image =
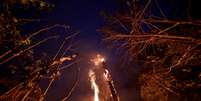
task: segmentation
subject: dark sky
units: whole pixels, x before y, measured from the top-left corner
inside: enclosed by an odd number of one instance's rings
[[[69,32],[73,32],[80,31],[77,40],[75,40],[77,44],[76,46],[77,50],[83,61],[76,66],[66,70],[62,71],[62,75],[59,80],[56,81],[51,88],[47,96],[47,101],[58,101],[67,94],[72,86],[74,81],[76,77],[76,69],[77,67],[81,68],[80,77],[80,82],[78,86],[72,94],[69,101],[90,101],[87,99],[92,96],[93,92],[91,90],[89,82],[87,75],[88,75],[88,69],[91,68],[89,64],[90,56],[95,55],[93,54],[99,53],[103,54],[106,58],[109,69],[113,77],[118,90],[121,96],[120,96],[122,101],[139,101],[139,96],[137,92],[138,88],[135,86],[135,82],[137,82],[136,78],[137,71],[137,67],[140,67],[133,64],[125,65],[128,69],[116,69],[118,64],[114,64],[115,60],[119,60],[118,55],[114,54],[114,49],[108,49],[102,41],[101,33],[97,32],[97,29],[101,28],[104,24],[104,17],[100,16],[100,12],[104,11],[108,13],[114,14],[118,10],[119,6],[117,0],[50,0],[56,7],[47,14],[43,14],[41,18],[42,19],[40,23],[32,26],[35,27],[44,26],[58,24],[65,24],[70,26]],[[181,9],[185,9],[183,8],[174,10],[171,5],[175,4],[167,0],[159,2],[167,17],[172,17],[171,13],[176,15],[174,16],[182,15]],[[58,43],[52,42],[51,45],[42,45],[40,51],[45,50],[45,48],[49,46],[51,50],[48,48],[45,51],[51,53],[49,54],[54,54],[58,48]],[[60,32],[61,37],[67,35],[61,30],[55,30],[56,32]],[[153,13],[158,14],[159,10],[154,10]],[[44,82],[43,87],[48,85]],[[182,2],[178,2],[177,5],[180,3]],[[157,5],[152,5],[155,6]]]
[[[117,0],[50,0],[56,6],[47,14],[43,14],[41,18],[42,20],[39,25],[43,27],[44,26],[58,24],[65,24],[71,27],[68,34],[73,32],[80,31],[80,33],[76,39],[76,43],[78,43],[76,46],[78,52],[83,61],[76,66],[62,71],[62,75],[59,80],[56,81],[51,88],[47,96],[47,101],[58,101],[68,93],[73,84],[76,77],[76,69],[77,67],[81,68],[80,73],[80,82],[78,86],[72,94],[69,101],[89,101],[89,98],[93,95],[93,91],[91,90],[88,77],[87,78],[88,73],[88,69],[92,67],[89,65],[90,57],[97,53],[103,54],[106,58],[109,69],[112,74],[115,84],[117,88],[120,93],[121,101],[139,101],[139,91],[138,93],[139,88],[135,85],[137,81],[136,77],[135,77],[138,71],[138,66],[134,64],[124,65],[124,68],[126,65],[126,69],[119,69],[115,61],[119,59],[115,53],[115,49],[108,49],[106,45],[102,41],[101,33],[97,32],[97,29],[101,28],[105,24],[105,19],[99,14],[103,11],[108,13],[113,14],[118,11],[120,6]],[[170,18],[181,17],[177,15],[184,15],[182,9],[186,9],[186,6],[182,6],[175,9],[172,7],[174,7],[182,2],[173,2],[166,0],[158,2],[167,17]],[[40,52],[41,50],[45,50],[51,54],[54,54],[58,48],[58,43],[54,41],[50,44],[45,46],[45,45],[41,46]],[[160,15],[156,5],[155,4],[151,6],[154,7],[153,13],[156,15]],[[67,33],[65,33],[61,30],[55,30],[55,32],[59,32],[61,36],[66,36]],[[43,86],[48,85],[44,82]],[[184,1],[183,4],[187,4]],[[37,24],[32,26],[38,26]],[[51,47],[50,49],[45,47]]]
[[[87,76],[88,74],[88,68],[91,68],[89,64],[90,60],[88,59],[92,56],[97,53],[100,53],[104,55],[107,59],[107,61],[110,66],[109,70],[113,71],[111,64],[114,62],[115,58],[114,54],[112,53],[110,49],[107,49],[103,42],[101,40],[101,34],[97,32],[97,29],[101,28],[104,24],[104,20],[102,16],[100,16],[100,12],[104,11],[108,13],[115,13],[115,11],[117,11],[119,5],[118,4],[116,0],[58,0],[52,2],[55,4],[55,8],[46,15],[46,14],[42,17],[42,21],[44,25],[63,24],[70,25],[70,29],[72,32],[79,31],[81,32],[77,40],[79,44],[75,47],[78,48],[79,55],[85,60],[80,63],[76,66],[81,68],[80,77],[80,82],[74,93],[72,95],[69,100],[72,101],[89,101],[88,98],[93,95],[93,90],[92,92],[90,86],[89,81]],[[71,88],[76,77],[76,67],[72,67],[72,68],[62,71],[62,75],[60,79],[54,83],[48,94],[47,99],[49,101],[57,101],[61,99],[70,89]],[[119,75],[112,72],[116,78],[119,78],[115,76],[115,75]],[[58,44],[51,44],[56,47],[56,45]],[[46,85],[46,83],[43,84]]]
[[[56,24],[65,24],[70,26],[69,33],[64,33],[63,29],[56,29],[52,31],[59,33],[62,37],[67,35],[73,32],[80,31],[80,33],[75,41],[77,50],[80,56],[83,60],[82,62],[68,69],[62,70],[62,76],[54,83],[49,92],[47,96],[47,101],[60,101],[69,91],[73,84],[76,77],[76,68],[80,67],[80,82],[78,86],[72,94],[69,101],[89,101],[88,99],[94,94],[90,87],[88,76],[88,69],[91,68],[89,63],[90,61],[90,57],[97,53],[103,54],[106,58],[108,66],[108,68],[112,74],[117,88],[120,93],[120,98],[121,96],[122,101],[139,101],[139,96],[136,91],[137,91],[137,87],[135,87],[135,82],[137,77],[135,77],[138,71],[137,68],[138,66],[134,64],[124,65],[127,66],[131,66],[126,69],[116,69],[118,64],[115,64],[115,60],[119,59],[118,55],[116,55],[114,49],[108,49],[102,40],[101,33],[96,31],[103,26],[105,22],[104,18],[99,14],[103,11],[108,13],[113,14],[118,11],[120,6],[117,0],[48,0],[56,6],[50,12],[46,13],[39,14],[40,16],[41,22],[39,22],[32,24],[26,28],[26,26],[23,26],[26,34],[26,30],[37,30],[44,27],[44,26],[48,26]],[[187,8],[181,4],[189,4],[181,1],[188,1],[186,0],[177,0],[176,4],[173,0],[158,0],[167,17],[170,18],[181,17],[177,15],[182,15],[182,10]],[[48,44],[41,45],[39,48],[38,53],[42,51],[46,52],[51,55],[55,54],[60,42],[64,39],[60,38],[59,43],[54,40]],[[42,87],[47,87],[47,81],[43,81]],[[157,15],[159,11],[157,10],[152,11]],[[180,5],[180,8],[178,6],[175,10],[174,7],[177,5]]]
[[[120,95],[122,101],[139,101],[139,96],[137,92],[138,88],[135,86],[137,70],[137,66],[135,64],[125,65],[128,69],[116,69],[118,65],[114,64],[118,57],[114,54],[114,50],[108,49],[102,41],[101,33],[97,32],[97,29],[101,28],[104,24],[104,17],[100,16],[100,12],[104,11],[113,14],[118,10],[119,6],[117,0],[56,0],[52,0],[56,7],[49,13],[44,15],[42,18],[43,25],[63,24],[70,25],[70,30],[75,32],[76,31],[81,31],[81,32],[76,41],[79,43],[76,47],[80,55],[84,60],[76,66],[81,68],[80,77],[80,81],[79,85],[73,93],[69,100],[70,101],[89,101],[89,98],[94,94],[90,87],[89,81],[87,76],[88,74],[88,69],[91,68],[89,64],[89,57],[97,53],[101,53],[106,57],[110,72],[111,72],[116,85],[119,92],[121,96]],[[47,99],[49,101],[59,101],[71,88],[76,77],[76,67],[72,67],[72,68],[62,71],[62,77],[54,83],[48,94]],[[52,50],[57,50],[56,46],[59,44],[52,44]],[[46,83],[43,84],[46,85]],[[61,33],[64,34],[66,33]],[[60,35],[63,36],[65,35]]]
[[[60,0],[55,2],[55,7],[57,7],[52,11],[50,12],[52,13],[48,15],[48,19],[49,23],[57,23],[70,25],[72,29],[76,30],[80,30],[82,32],[81,35],[82,40],[86,42],[86,41],[90,43],[92,42],[95,44],[100,41],[100,39],[99,34],[95,31],[103,25],[103,17],[99,16],[101,11],[112,12],[116,10],[118,5],[117,5],[115,0]]]
[[[36,29],[44,26],[58,24],[65,24],[70,26],[69,32],[73,32],[80,31],[77,40],[75,40],[77,44],[76,47],[79,54],[84,61],[83,61],[75,66],[68,69],[62,71],[62,75],[59,80],[56,81],[51,88],[47,96],[47,101],[58,101],[68,93],[73,84],[76,77],[76,69],[77,67],[81,68],[80,73],[80,82],[78,86],[72,94],[69,101],[89,101],[89,98],[93,96],[93,92],[90,87],[89,81],[87,76],[88,74],[88,69],[91,68],[89,64],[90,56],[95,55],[93,54],[99,53],[103,54],[106,58],[109,69],[114,79],[116,87],[120,93],[121,101],[139,101],[139,96],[137,92],[140,89],[135,86],[135,82],[137,82],[136,77],[135,77],[138,71],[137,68],[138,66],[134,64],[125,65],[128,69],[116,69],[118,64],[115,64],[115,60],[119,60],[118,55],[114,54],[114,49],[108,49],[102,41],[101,33],[97,32],[97,29],[101,28],[104,24],[104,17],[100,16],[100,12],[104,11],[108,13],[113,14],[118,10],[120,6],[117,0],[48,0],[56,6],[48,13],[42,14],[41,21],[39,24],[32,25],[30,28],[36,27]],[[187,8],[188,3],[187,0],[177,0],[176,2],[173,0],[157,0],[161,8],[165,12],[166,17],[171,18],[180,18],[185,15],[185,11]],[[54,54],[58,48],[58,43],[53,42],[47,46],[43,45],[39,52],[43,50],[47,47],[51,46],[50,51],[48,47],[46,51],[51,53],[49,54]],[[159,11],[156,4],[151,6],[155,8],[152,12],[156,15],[160,16]],[[61,37],[67,35],[61,30],[55,30],[56,32],[60,32]],[[41,82],[44,83],[42,86],[47,86],[47,82]]]

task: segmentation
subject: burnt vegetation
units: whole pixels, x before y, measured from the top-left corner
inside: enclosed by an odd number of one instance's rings
[[[102,13],[108,22],[103,28],[99,30],[103,33],[104,38],[103,40],[108,44],[116,48],[124,61],[129,63],[131,60],[132,64],[139,64],[140,68],[140,71],[138,75],[139,92],[143,101],[199,101],[201,98],[201,30],[201,17],[199,14],[199,9],[195,8],[193,1],[189,0],[119,0],[121,7],[115,15],[110,15],[106,13]],[[40,19],[32,19],[23,17],[24,13],[32,13],[40,15],[41,12],[46,12],[52,9],[55,5],[41,0],[2,0],[0,3],[0,101],[44,101],[53,83],[61,76],[64,69],[74,66],[79,60],[75,51],[73,41],[78,33],[70,34],[66,31],[70,28],[68,25],[55,24],[40,28],[35,31],[30,30],[27,34],[24,27],[30,25],[34,22],[40,22]],[[53,41],[59,43],[57,47],[58,49],[55,53],[43,55],[36,52],[37,51],[41,52],[40,48],[36,48]],[[65,101],[69,99],[74,90],[78,86],[80,68],[76,68],[76,79],[73,83],[72,88],[61,97],[61,101]],[[50,32],[55,29],[62,29],[66,36],[63,39],[59,38],[60,34]],[[42,80],[47,80],[48,82],[44,89],[40,84]],[[122,62],[118,64],[126,64]]]
[[[201,92],[201,61],[201,36],[200,27],[201,29],[200,15],[194,11],[197,9],[191,0],[178,0],[174,1],[164,0],[163,1],[157,0],[120,0],[122,7],[116,15],[103,14],[106,19],[108,20],[108,24],[100,30],[103,34],[105,41],[111,45],[119,49],[119,53],[123,54],[125,61],[129,61],[127,57],[131,57],[131,61],[138,63],[143,61],[139,75],[140,94],[142,99],[146,101],[199,101]]]
[[[2,0],[0,3],[0,64],[0,101],[41,101],[45,100],[50,87],[61,75],[63,70],[71,66],[75,63],[77,55],[73,49],[72,40],[78,33],[70,34],[66,31],[69,29],[69,25],[62,25],[58,24],[52,25],[48,25],[48,27],[43,27],[38,30],[39,31],[29,30],[27,34],[24,28],[28,28],[22,26],[28,26],[35,22],[40,22],[40,19],[34,19],[34,15],[29,18],[26,14],[33,13],[36,15],[39,15],[43,12],[47,12],[55,6],[53,4],[40,0]],[[44,55],[35,53],[35,51],[43,51],[36,47],[41,45],[48,44],[49,41],[59,42],[58,49],[54,55],[50,54]],[[59,39],[59,33],[53,33],[47,32],[56,28],[63,29],[63,32],[67,34],[64,39]],[[41,88],[40,83],[43,79],[49,81],[45,88]],[[65,101],[71,94],[66,92],[65,96],[61,96],[61,100]],[[38,36],[42,35],[46,34],[46,36],[42,39]],[[76,87],[77,80],[75,84]]]

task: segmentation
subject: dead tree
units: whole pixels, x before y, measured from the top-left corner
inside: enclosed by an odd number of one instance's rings
[[[139,79],[141,86],[141,97],[146,101],[155,101],[190,100],[194,99],[195,100],[200,99],[199,94],[200,96],[201,92],[197,90],[201,88],[200,84],[201,78],[200,79],[201,70],[200,66],[201,66],[200,58],[201,54],[200,45],[201,47],[201,36],[200,32],[201,24],[200,18],[195,19],[190,15],[189,11],[185,12],[186,15],[179,18],[172,15],[172,18],[168,17],[164,11],[161,7],[159,0],[126,0],[122,2],[125,7],[119,13],[114,16],[105,14],[105,18],[110,21],[100,30],[103,34],[105,41],[118,48],[123,54],[127,54],[125,61],[129,61],[127,57],[132,57],[133,60],[139,61],[143,61],[143,63]],[[157,10],[160,13],[152,13]],[[174,7],[175,8],[179,7],[179,4]],[[189,8],[185,6],[188,10]],[[167,15],[170,16],[171,14]]]
[[[36,7],[36,11],[40,11],[50,7],[49,3],[38,0],[4,0],[0,2],[0,45],[0,72],[1,70],[0,77],[0,100],[3,101],[44,101],[49,90],[52,84],[62,75],[61,70],[65,69],[74,65],[77,61],[77,54],[73,50],[73,46],[72,39],[77,36],[78,33],[70,34],[67,33],[69,26],[67,25],[63,25],[57,24],[42,28],[34,33],[23,35],[21,25],[41,20],[33,19],[19,18],[14,14],[12,10],[15,9],[15,5],[18,4],[18,6],[23,7]],[[34,40],[38,35],[45,34],[45,32],[55,29],[55,28],[59,28],[63,29],[68,35],[66,36],[58,47],[59,47],[54,56],[50,58],[37,55],[34,54],[34,53],[38,46],[46,44],[51,40],[59,38],[59,34],[51,34],[44,38],[40,40]],[[65,94],[67,95],[61,98],[64,101],[68,99],[76,86],[77,86],[79,80],[78,75],[75,82],[70,92]],[[40,87],[39,82],[43,80],[47,80],[50,82],[45,89]],[[79,73],[79,69],[77,69],[77,73]]]

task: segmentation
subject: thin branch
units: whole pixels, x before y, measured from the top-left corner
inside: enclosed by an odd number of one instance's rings
[[[181,23],[178,22],[173,25],[157,33],[158,34],[164,33],[165,32],[175,27]]]
[[[152,37],[160,39],[163,38],[161,39],[166,39],[179,40],[190,41],[194,41],[195,39],[191,37],[182,37],[178,36],[164,35],[126,35],[118,34],[111,37],[111,38],[151,38]],[[110,36],[109,38],[105,38],[107,39],[110,39]]]
[[[77,32],[73,34],[65,38],[65,39],[60,46],[60,47],[53,59],[53,62],[55,60],[58,55],[65,44],[68,39],[72,38],[80,33],[81,32]]]
[[[166,90],[178,96],[178,94],[169,88],[165,86],[167,85],[162,84],[159,82],[157,81],[160,81],[156,79],[154,75],[152,78],[158,85],[159,85]]]
[[[53,78],[52,78],[48,86],[43,94],[43,97],[46,95],[49,89],[53,83],[55,79]]]
[[[165,18],[167,18],[164,13],[159,4],[157,0],[154,0],[155,3],[160,12],[161,15]]]
[[[55,25],[41,29],[38,31],[32,34],[28,37],[26,38],[29,39],[30,39],[35,36],[41,33],[42,32],[47,31],[54,28],[58,27],[62,27],[66,29],[67,28],[69,28],[69,26],[65,25],[55,24]]]
[[[21,51],[17,53],[12,55],[12,56],[1,62],[0,61],[0,65],[1,65],[7,62],[16,57],[29,50],[47,41],[51,39],[58,38],[58,36],[51,36],[47,38],[42,40],[42,41],[39,42],[31,46],[30,46],[24,50],[21,50]]]
[[[74,82],[73,86],[70,90],[69,93],[60,101],[65,101],[69,99],[69,98],[72,94],[75,89],[79,83],[79,76],[80,68],[78,68],[77,71],[76,81]]]
[[[151,0],[149,0],[145,6],[141,14],[140,14],[140,10],[136,16],[138,16],[139,15],[139,17],[138,17],[140,20],[145,13],[145,12],[149,6],[151,2]],[[140,15],[139,14],[140,14]]]
[[[188,56],[191,52],[192,51],[198,47],[201,43],[200,41],[198,44],[197,42],[197,45],[193,47],[190,45],[187,49],[187,50],[179,59],[175,64],[168,68],[170,70],[166,73],[170,73],[172,70],[172,69],[177,67],[183,63],[183,62]]]
[[[80,62],[82,60],[78,60],[69,64],[59,68],[59,70],[62,70],[67,68],[75,64],[76,63]]]

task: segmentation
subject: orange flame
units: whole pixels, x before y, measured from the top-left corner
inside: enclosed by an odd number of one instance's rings
[[[104,62],[105,61],[104,57],[99,54],[98,55],[97,53],[96,58],[92,59],[92,62],[94,62],[94,65],[97,66]]]
[[[90,81],[91,83],[91,87],[94,91],[94,101],[99,101],[99,88],[97,84],[96,83],[96,77],[94,71],[90,70],[89,73]]]
[[[110,79],[110,75],[108,70],[106,68],[104,73],[105,74],[103,74],[106,81],[109,81]]]

